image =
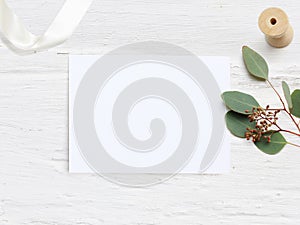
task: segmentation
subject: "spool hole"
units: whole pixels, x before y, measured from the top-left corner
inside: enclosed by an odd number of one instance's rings
[[[271,24],[274,25],[278,22],[277,21],[276,18],[271,18],[270,21]]]

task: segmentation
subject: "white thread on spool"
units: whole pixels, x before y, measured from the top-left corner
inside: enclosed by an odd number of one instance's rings
[[[293,30],[289,22],[287,14],[281,9],[279,8],[268,8],[261,13],[259,17],[258,24],[260,29],[265,35],[267,41],[270,45],[274,47],[281,48],[286,46],[290,44],[293,38],[293,34],[294,34]]]

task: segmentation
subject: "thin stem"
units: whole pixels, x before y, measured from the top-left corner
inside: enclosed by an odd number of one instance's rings
[[[279,98],[284,108],[285,111],[286,109],[286,107],[284,102],[277,90],[276,90],[272,84],[269,80],[266,80],[267,82],[271,87]]]
[[[269,80],[266,80],[267,82],[271,87],[279,98],[284,108],[283,110],[287,113],[292,120],[293,122],[296,126],[299,132],[300,132],[300,127],[296,121],[295,120],[295,119],[289,111],[288,111],[284,102],[280,95],[274,87]]]
[[[292,131],[281,129],[279,129],[278,132],[284,132],[292,134],[300,137],[300,134],[296,133]]]
[[[292,120],[296,126],[299,132],[300,132],[300,128],[294,117],[293,118],[292,114],[287,110],[284,111],[289,115],[289,118],[290,116]]]
[[[298,147],[300,148],[300,145],[299,145],[289,142],[286,143],[289,144],[293,146]]]
[[[296,126],[299,132],[300,132],[300,128],[298,124],[295,120],[295,119],[289,111],[285,109],[285,111],[289,116],[292,120],[293,122]]]
[[[276,122],[275,124],[272,125],[274,125],[281,131],[283,131]]]

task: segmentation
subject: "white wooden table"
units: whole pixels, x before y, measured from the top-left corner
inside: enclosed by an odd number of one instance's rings
[[[287,147],[277,156],[267,156],[258,151],[252,144],[236,138],[232,138],[232,172],[227,175],[178,175],[162,184],[142,189],[123,187],[110,183],[96,175],[76,175],[68,173],[68,54],[103,54],[119,46],[137,41],[150,40],[166,41],[183,47],[199,55],[223,55],[231,57],[231,69],[232,87],[255,95],[262,104],[271,103],[275,105],[280,104],[271,89],[266,89],[266,84],[254,80],[247,75],[241,57],[241,48],[245,43],[263,54],[269,63],[272,80],[275,86],[279,88],[282,79],[286,80],[292,88],[300,88],[300,3],[296,0],[276,1],[246,0],[242,1],[208,0],[121,0],[96,0],[71,38],[64,44],[47,52],[25,57],[15,56],[0,43],[0,225],[92,225],[96,224],[119,225],[182,224],[186,225],[215,224],[279,224],[300,224],[300,149],[293,147]],[[270,6],[281,6],[288,14],[295,32],[294,40],[289,47],[282,49],[275,49],[268,46],[257,26],[257,18],[261,11]],[[9,3],[32,31],[38,34],[43,32],[64,1],[30,0],[10,1]],[[288,128],[287,119],[283,119]]]

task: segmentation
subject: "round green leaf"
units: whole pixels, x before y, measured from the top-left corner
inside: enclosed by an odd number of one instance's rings
[[[278,132],[274,133],[273,133],[271,137],[271,142],[269,143],[266,138],[261,138],[261,140],[256,142],[255,143],[256,146],[263,152],[267,154],[272,155],[279,153],[287,143],[287,142],[283,136],[283,135]],[[269,132],[264,135],[270,135],[272,131]]]
[[[245,133],[247,130],[247,128],[251,128],[254,129],[255,127],[255,122],[250,122],[248,116],[246,115],[240,114],[233,111],[228,111],[225,116],[225,119],[228,130],[235,136],[242,138],[245,138]]]
[[[225,103],[227,106],[227,107],[236,112],[243,114],[250,114],[252,113],[252,109],[258,107],[259,105],[255,98],[248,94],[236,91],[227,91],[222,94],[222,98]]]
[[[244,62],[249,73],[254,76],[258,78],[266,80],[267,78],[268,80],[268,66],[264,58],[252,49],[247,46],[243,46],[242,50]]]
[[[286,100],[289,108],[291,110],[293,107],[292,101],[290,93],[290,90],[288,84],[284,81],[282,81],[282,87],[284,94]]]
[[[293,106],[292,110],[291,108],[291,113],[295,116],[299,118],[300,118],[300,90],[298,89],[296,90],[292,93],[291,98]]]

